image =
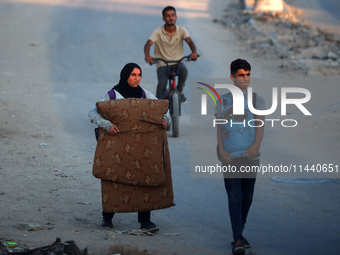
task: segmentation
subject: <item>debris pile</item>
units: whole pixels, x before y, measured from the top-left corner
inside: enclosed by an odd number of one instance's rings
[[[40,247],[36,248],[30,248],[24,245],[19,245],[13,242],[9,242],[5,241],[0,243],[0,255],[25,255],[23,254],[32,255],[85,255],[89,254],[86,248],[82,252],[78,247],[73,241],[62,242],[60,238],[57,238],[55,242],[50,245]]]
[[[221,20],[215,20],[215,22],[219,22],[232,30],[240,44],[255,57],[281,60],[280,68],[285,71],[291,71],[305,75],[340,75],[340,40],[336,39],[334,34],[318,29],[313,28],[305,21],[298,19],[299,11],[287,5],[284,12],[274,13],[260,13],[245,9],[240,2],[235,2],[229,6],[225,11],[225,17]]]
[[[60,238],[56,238],[56,241],[50,245],[33,248],[26,245],[20,245],[14,242],[6,241],[0,239],[0,255],[89,255],[88,249],[86,247],[82,252],[78,247],[72,239],[72,241],[62,242]],[[110,247],[109,251],[103,251],[99,250],[91,254],[101,254],[124,255],[152,255],[146,250],[141,251],[137,248],[119,244],[115,244]],[[155,252],[151,254],[156,254]]]

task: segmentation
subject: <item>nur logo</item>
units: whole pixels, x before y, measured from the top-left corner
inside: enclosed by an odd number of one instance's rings
[[[311,98],[311,94],[309,90],[303,88],[293,87],[281,87],[281,115],[283,116],[287,115],[286,107],[290,104],[295,105],[304,115],[309,116],[313,115],[302,105],[308,102]],[[234,85],[226,84],[215,84],[215,88],[223,88],[227,89],[231,92],[233,99],[234,104],[233,111],[234,115],[244,115],[244,97],[243,92],[239,88]],[[272,91],[272,104],[270,109],[264,110],[258,110],[253,107],[252,88],[248,86],[248,98],[247,98],[249,109],[253,114],[258,115],[269,115],[274,113],[278,106],[278,88],[273,86]],[[201,97],[201,114],[206,116],[207,112],[207,104],[206,95],[202,94]],[[290,93],[297,93],[304,94],[304,98],[298,98],[292,99],[286,97]],[[213,87],[205,83],[197,82],[211,89],[217,96],[219,100],[222,106],[222,102],[219,95]],[[202,88],[196,87],[203,90],[211,96],[217,106],[216,101],[212,94],[207,90]]]
[[[280,92],[281,96],[281,116],[287,116],[287,105],[294,105],[306,116],[310,116],[312,115],[306,108],[303,104],[307,103],[311,99],[311,95],[310,91],[304,88],[294,87],[282,87]],[[220,89],[226,89],[230,91],[232,95],[233,101],[233,115],[244,115],[244,95],[241,89],[234,85],[228,84],[215,84],[215,88],[205,83],[197,82],[198,83],[205,86],[211,90],[217,97],[222,106],[222,102],[220,97],[214,88]],[[278,88],[273,86],[272,90],[272,103],[270,108],[265,110],[261,110],[255,109],[253,101],[253,97],[252,88],[248,86],[247,93],[247,99],[249,110],[255,115],[263,116],[267,116],[274,113],[278,106]],[[299,123],[294,119],[287,119],[283,120],[277,119],[265,119],[265,121],[270,122],[272,127],[274,127],[274,122],[280,121],[281,125],[285,127],[294,127]],[[207,95],[202,93],[201,98],[201,115],[207,115]],[[215,119],[213,125],[214,126],[217,124],[224,124],[228,123],[228,120],[222,119]],[[203,88],[196,87],[208,93],[213,100],[216,107],[217,103],[212,93],[208,90]],[[303,97],[297,98],[289,98],[287,94],[303,95]],[[264,121],[257,119],[256,119],[250,121],[259,121],[261,126],[264,124]],[[286,122],[293,122],[293,125],[287,125]],[[252,123],[248,123],[249,126],[253,126]],[[246,123],[240,123],[244,125]]]

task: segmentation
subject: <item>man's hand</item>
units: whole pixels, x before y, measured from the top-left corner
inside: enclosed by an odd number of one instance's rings
[[[116,125],[113,125],[113,127],[112,125],[108,131],[108,134],[111,135],[115,135],[119,133],[120,132]]]
[[[196,59],[197,61],[198,55],[197,53],[196,53],[192,53],[190,56],[191,60],[195,61]]]
[[[162,121],[161,126],[165,129],[168,125],[168,120],[165,118],[163,118]]]
[[[223,162],[229,163],[232,162],[232,158],[231,160],[229,153],[228,155],[228,152],[223,149],[218,148],[220,149],[219,150],[220,160]]]
[[[254,145],[251,145],[248,149],[246,153],[247,158],[251,159],[256,157],[259,156],[259,147]]]
[[[154,58],[151,56],[147,56],[149,57],[145,57],[146,64],[147,63],[151,65],[154,64]]]

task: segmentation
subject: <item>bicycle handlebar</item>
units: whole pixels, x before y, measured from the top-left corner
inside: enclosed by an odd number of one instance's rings
[[[191,55],[190,53],[190,55],[182,57],[181,59],[177,60],[166,60],[162,58],[152,58],[154,59],[154,63],[152,64],[149,65],[151,65],[155,64],[156,62],[157,64],[159,60],[160,61],[164,62],[167,66],[171,63],[179,63],[186,59],[187,61],[191,61]],[[199,57],[199,56],[200,55],[196,56]],[[194,60],[192,60],[192,61],[196,61]]]

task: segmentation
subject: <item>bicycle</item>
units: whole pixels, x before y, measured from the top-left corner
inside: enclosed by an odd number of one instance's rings
[[[162,58],[154,58],[154,63],[158,63],[160,61],[164,62],[167,66],[169,75],[168,79],[169,83],[169,90],[167,94],[164,98],[169,100],[169,107],[172,123],[167,127],[167,131],[169,131],[172,125],[172,129],[173,137],[178,137],[179,131],[179,116],[181,116],[181,111],[180,94],[177,89],[176,78],[174,77],[178,76],[178,72],[177,72],[176,68],[183,60],[190,61],[191,61],[191,55],[189,55],[177,60],[168,61]],[[171,64],[174,63],[174,67],[170,71],[170,64]]]

